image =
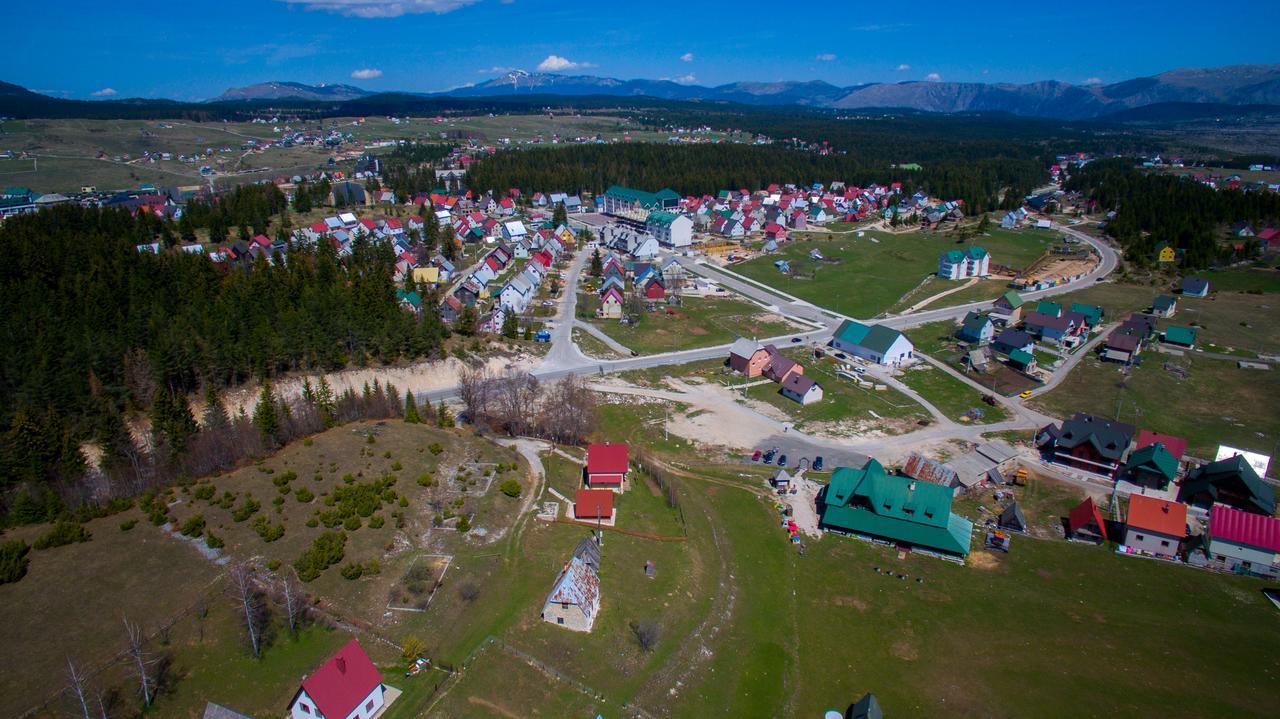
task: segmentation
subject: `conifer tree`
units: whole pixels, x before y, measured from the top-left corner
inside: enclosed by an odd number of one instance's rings
[[[404,401],[404,422],[410,424],[417,424],[421,421],[419,415],[415,399],[411,391],[406,391]]]

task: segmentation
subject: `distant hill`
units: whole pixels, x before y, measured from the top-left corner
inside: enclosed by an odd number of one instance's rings
[[[271,81],[227,90],[209,102],[221,102],[251,100],[283,100],[326,101],[343,101],[362,98],[375,94],[360,88],[344,84],[330,84],[309,85],[295,82]]]

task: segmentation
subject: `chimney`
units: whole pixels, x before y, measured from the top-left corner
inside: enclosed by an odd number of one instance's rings
[[[336,666],[341,674],[345,674],[347,669],[347,665],[346,661],[344,657],[338,657],[335,662]]]

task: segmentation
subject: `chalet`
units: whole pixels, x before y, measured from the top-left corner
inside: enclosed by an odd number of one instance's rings
[[[1174,247],[1165,242],[1161,242],[1156,247],[1156,262],[1163,264],[1172,263],[1176,261],[1176,251]]]
[[[765,346],[765,350],[769,355],[769,361],[764,368],[763,375],[772,381],[782,383],[794,375],[804,375],[804,367],[797,362],[781,354],[775,346],[771,344]]]
[[[956,335],[961,340],[982,345],[990,343],[994,337],[994,324],[988,315],[975,311],[970,311],[964,319]]]
[[[800,373],[791,373],[781,382],[780,394],[802,405],[806,405],[823,400],[823,389],[816,381]]]
[[[1096,327],[1101,323],[1104,316],[1104,310],[1099,306],[1081,303],[1072,303],[1068,309],[1071,313],[1079,315],[1084,318],[1084,326],[1090,328]]]
[[[1111,477],[1119,470],[1132,442],[1135,429],[1129,425],[1081,413],[1077,413],[1058,427],[1051,425],[1041,430],[1036,439],[1037,445],[1050,461],[1095,474]]]
[[[1221,505],[1216,505],[1211,509],[1208,548],[1210,564],[1225,571],[1271,578],[1280,577],[1280,519],[1244,511]]]
[[[620,319],[622,316],[624,298],[620,290],[616,287],[608,287],[601,295],[599,314],[600,317],[608,319]]]
[[[1020,329],[1007,328],[994,338],[993,348],[999,353],[1008,355],[1017,349],[1030,354],[1034,347],[1034,340],[1030,335]]]
[[[944,279],[954,280],[989,276],[990,255],[983,247],[974,246],[963,250],[954,249],[944,253],[939,257],[937,275]]]
[[[639,291],[640,295],[647,300],[653,301],[665,299],[666,294],[666,290],[660,278],[654,276],[646,280],[641,286]]]
[[[603,488],[621,492],[625,491],[626,479],[629,469],[628,444],[593,444],[588,447],[587,462],[584,472],[584,481],[589,488]]]
[[[1015,291],[1009,290],[993,302],[991,314],[994,317],[1003,319],[1006,324],[1015,324],[1020,320],[1024,301]]]
[[[1140,339],[1136,336],[1117,330],[1109,335],[1104,346],[1102,357],[1107,360],[1128,364],[1133,362],[1141,352],[1142,344]]]
[[[1066,528],[1066,538],[1070,540],[1085,541],[1100,543],[1107,540],[1106,524],[1092,497],[1088,497],[1068,513]]]
[[[627,217],[642,221],[647,218],[648,213],[655,210],[670,211],[678,208],[681,197],[672,190],[666,188],[654,193],[614,185],[607,190],[603,197],[603,210],[606,214]]]
[[[1170,326],[1165,329],[1163,337],[1163,343],[1185,348],[1193,348],[1196,340],[1197,332],[1194,328],[1179,326]]]
[[[1037,303],[1035,313],[1051,317],[1062,317],[1063,309],[1060,303],[1042,300]]]
[[[821,527],[829,531],[860,535],[904,548],[915,548],[937,553],[946,557],[963,559],[968,553],[973,523],[951,512],[953,491],[946,487],[905,477],[889,476],[877,460],[871,458],[862,469],[836,467],[829,484],[820,491],[817,500]]]
[[[1181,293],[1184,296],[1197,297],[1207,297],[1209,290],[1209,282],[1205,279],[1193,277],[1189,277],[1182,280],[1181,287]]]
[[[502,223],[501,233],[504,240],[509,241],[517,240],[527,236],[528,232],[524,224],[519,220],[511,220]]]
[[[1132,493],[1129,497],[1124,540],[1124,545],[1134,552],[1170,559],[1178,558],[1180,544],[1187,537],[1187,505],[1165,499]]]
[[[1197,467],[1190,472],[1181,484],[1178,499],[1183,502],[1206,509],[1219,503],[1245,511],[1271,516],[1275,511],[1275,490],[1263,481],[1243,456],[1238,455]]]
[[[574,519],[578,521],[596,522],[612,525],[616,516],[616,510],[614,506],[614,492],[606,489],[593,489],[581,488],[576,491],[572,511]]]
[[[1160,442],[1155,442],[1136,449],[1132,452],[1121,471],[1120,477],[1134,484],[1159,490],[1164,490],[1176,480],[1180,461]]]
[[[291,719],[369,719],[380,714],[385,704],[382,676],[357,640],[352,639],[309,676],[305,678],[288,706]]]
[[[597,573],[599,564],[599,549],[594,543],[584,539],[578,546],[558,577],[544,604],[541,615],[544,621],[575,631],[590,632],[600,609],[600,581]]]
[[[882,325],[868,325],[851,320],[845,320],[836,331],[830,343],[832,347],[869,361],[885,365],[898,366],[910,360],[913,356],[913,345],[902,333]]]
[[[1170,295],[1160,295],[1153,301],[1151,314],[1157,317],[1165,318],[1169,318],[1175,315],[1177,307],[1177,302],[1176,298]]]
[[[1143,429],[1139,433],[1134,447],[1136,451],[1157,443],[1163,445],[1166,451],[1179,462],[1183,460],[1187,445],[1186,439],[1170,435],[1162,434]]]
[[[727,363],[731,370],[750,378],[760,376],[771,359],[771,353],[758,343],[744,338],[738,338],[730,347]]]
[[[1129,334],[1139,338],[1143,342],[1151,339],[1154,335],[1157,322],[1155,318],[1149,315],[1133,313],[1128,316],[1121,324],[1118,331],[1124,334]]]
[[[1059,344],[1064,344],[1073,335],[1077,327],[1071,318],[1044,314],[1037,312],[1031,312],[1025,317],[1024,324],[1027,331],[1043,340],[1052,341]]]
[[[1037,364],[1037,360],[1032,353],[1021,349],[1014,349],[1007,353],[1008,360],[1008,364],[1015,369],[1026,374],[1031,374],[1036,370]]]

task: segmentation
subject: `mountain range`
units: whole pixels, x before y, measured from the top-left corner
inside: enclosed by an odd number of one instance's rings
[[[1023,84],[916,81],[838,86],[822,81],[740,82],[712,86],[686,84],[664,79],[620,79],[587,75],[566,75],[516,70],[483,82],[427,96],[476,97],[531,95],[650,97],[667,100],[730,102],[753,105],[792,106],[854,110],[865,108],[898,108],[940,113],[979,112],[1005,112],[1019,116],[1073,120],[1090,119],[1152,105],[1168,103],[1214,103],[1222,105],[1280,105],[1280,65],[1238,65],[1215,68],[1188,68],[1110,84],[1079,85],[1051,80]],[[216,101],[260,99],[346,100],[375,94],[349,85],[312,86],[287,82],[270,82],[226,91]]]

